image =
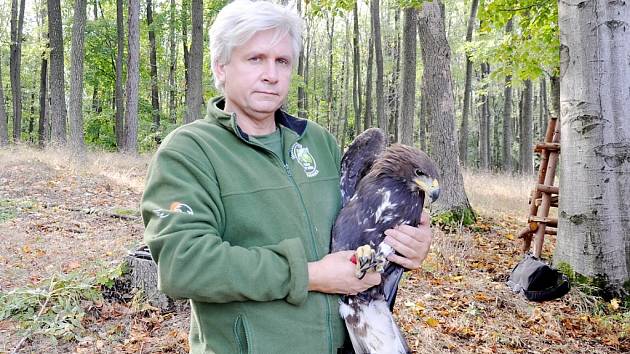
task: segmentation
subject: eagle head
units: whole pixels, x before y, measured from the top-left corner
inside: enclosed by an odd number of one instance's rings
[[[424,152],[416,148],[400,144],[394,144],[387,149],[382,154],[375,162],[371,172],[379,176],[386,176],[404,182],[411,192],[416,193],[423,191],[429,198],[432,203],[439,197],[439,174],[436,166],[433,160]]]

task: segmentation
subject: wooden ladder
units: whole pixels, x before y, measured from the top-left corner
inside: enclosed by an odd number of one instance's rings
[[[534,240],[534,250],[533,255],[538,258],[540,257],[542,250],[545,234],[552,235],[556,235],[558,222],[557,218],[550,218],[549,213],[550,207],[558,207],[559,187],[554,186],[554,182],[560,151],[560,129],[557,117],[551,116],[548,123],[544,142],[535,145],[534,151],[541,156],[537,182],[533,188],[529,202],[530,206],[528,220],[528,226],[519,231],[518,237],[523,239],[523,253],[527,253],[531,247],[532,237]]]

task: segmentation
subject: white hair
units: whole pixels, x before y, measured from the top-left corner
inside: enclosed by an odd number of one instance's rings
[[[271,44],[274,45],[288,34],[293,48],[292,66],[297,60],[302,42],[302,31],[303,23],[301,18],[293,11],[285,7],[270,2],[264,1],[236,0],[225,6],[218,14],[209,31],[210,41],[211,66],[213,71],[215,86],[222,91],[224,84],[218,80],[215,70],[215,65],[224,65],[229,63],[233,49],[245,43],[258,32],[269,30],[276,30]]]

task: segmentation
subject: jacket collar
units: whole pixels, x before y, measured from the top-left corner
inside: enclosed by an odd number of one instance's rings
[[[209,117],[215,117],[221,125],[233,131],[245,140],[249,141],[249,137],[236,123],[236,114],[230,114],[224,111],[223,108],[225,104],[225,100],[223,96],[219,96],[212,99],[208,107],[207,113]],[[304,134],[307,126],[307,120],[294,117],[280,110],[278,110],[274,113],[276,124],[283,126],[293,131],[300,137]]]

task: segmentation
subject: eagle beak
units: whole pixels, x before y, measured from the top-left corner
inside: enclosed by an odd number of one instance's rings
[[[429,196],[431,203],[438,199],[440,190],[438,181],[427,176],[422,176],[414,178],[414,182]]]

